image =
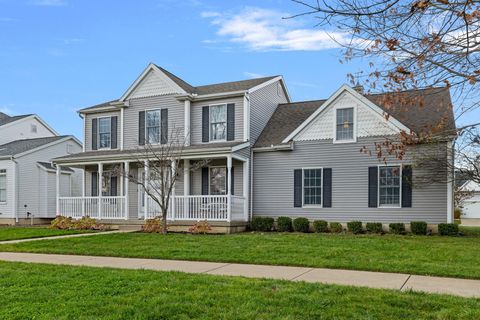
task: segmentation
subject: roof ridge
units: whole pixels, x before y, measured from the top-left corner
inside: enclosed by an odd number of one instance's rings
[[[272,76],[268,76],[255,78],[239,80],[223,82],[214,83],[203,85],[196,86],[195,88],[210,86],[228,84],[242,82],[244,82],[256,80],[268,79],[272,79],[281,76],[279,75],[276,75]]]

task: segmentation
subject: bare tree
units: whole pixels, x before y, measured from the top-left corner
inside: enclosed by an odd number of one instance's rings
[[[130,181],[141,187],[144,192],[157,204],[160,209],[163,231],[165,235],[167,232],[167,217],[169,209],[171,206],[173,191],[177,182],[182,165],[181,161],[186,147],[185,139],[181,130],[174,127],[168,135],[167,141],[155,143],[150,142],[148,137],[146,137],[144,145],[135,150],[135,158],[137,163],[145,163],[145,171],[143,176],[139,175],[135,175],[130,172],[126,172],[121,166],[117,166],[111,173],[113,175],[127,177]],[[193,162],[189,170],[194,171],[206,165],[209,161],[207,160]]]
[[[295,18],[301,16],[313,16],[317,25],[331,31],[331,36],[335,41],[335,34],[347,35],[347,41],[337,41],[343,50],[341,62],[359,58],[368,61],[368,66],[360,73],[346,75],[353,85],[360,83],[366,88],[366,93],[378,90],[399,93],[390,97],[391,101],[384,101],[383,105],[388,109],[389,105],[403,105],[403,112],[415,112],[412,106],[422,107],[423,101],[413,101],[408,96],[402,97],[401,92],[410,89],[423,89],[441,86],[450,88],[455,105],[459,106],[455,113],[457,118],[462,117],[468,122],[454,133],[439,122],[438,126],[426,129],[423,137],[409,132],[402,132],[396,141],[389,143],[380,142],[374,151],[378,155],[393,152],[403,158],[406,146],[447,140],[457,136],[455,147],[455,169],[469,175],[471,180],[480,182],[479,144],[480,136],[476,128],[480,124],[467,115],[479,107],[480,53],[480,0],[413,0],[409,1],[389,0],[291,0],[304,10],[288,18]],[[442,166],[450,166],[444,158]],[[453,105],[445,105],[443,112]]]

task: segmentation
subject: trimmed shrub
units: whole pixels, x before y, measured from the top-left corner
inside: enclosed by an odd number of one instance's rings
[[[254,231],[267,232],[272,231],[274,223],[274,219],[269,217],[254,217],[252,220],[251,225],[251,229]]]
[[[78,220],[74,221],[71,229],[78,230],[108,230],[110,227],[103,224],[99,224],[96,219],[85,216]]]
[[[458,224],[452,223],[443,223],[438,225],[438,230],[440,235],[443,236],[453,236],[458,235],[459,229]]]
[[[426,235],[427,233],[427,223],[423,221],[412,221],[410,224],[411,228],[411,232],[416,235]]]
[[[462,208],[456,207],[454,210],[454,219],[460,219],[462,214]]]
[[[378,234],[383,233],[383,228],[382,223],[368,222],[370,223],[366,223],[366,230],[370,233],[376,233]]]
[[[338,222],[331,222],[330,225],[330,231],[333,233],[342,233],[343,231],[343,226]]]
[[[315,231],[315,232],[320,233],[324,233],[328,232],[328,222],[323,220],[317,220],[313,222],[313,227]]]
[[[347,225],[348,231],[352,232],[354,234],[359,234],[363,233],[363,231],[362,222],[360,221],[350,221],[352,222],[348,222]]]
[[[189,228],[189,232],[193,234],[206,234],[213,229],[211,227],[207,220],[202,220],[204,221],[199,221]]]
[[[390,233],[397,234],[405,234],[405,224],[403,223],[390,223],[389,225],[389,229]]]
[[[291,232],[292,230],[292,219],[289,217],[278,217],[277,220],[277,231],[282,232]]]
[[[144,225],[142,226],[141,231],[145,233],[163,233],[164,229],[163,223],[161,217],[157,217],[152,219],[147,219]]]
[[[71,229],[73,225],[73,221],[72,218],[68,217],[60,216],[58,216],[53,220],[51,222],[50,228],[55,229],[63,230],[67,230]]]
[[[293,230],[297,232],[308,233],[310,229],[310,223],[308,219],[306,218],[301,218],[301,217],[293,220]]]

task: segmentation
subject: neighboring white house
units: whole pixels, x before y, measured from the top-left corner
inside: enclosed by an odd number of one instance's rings
[[[81,144],[74,136],[60,136],[37,115],[24,115],[11,117],[0,112],[0,224],[14,224],[31,217],[38,218],[55,218],[56,169],[51,162],[53,158],[79,152],[83,149]],[[62,174],[60,178],[61,192],[66,195],[79,194],[81,182],[80,173],[69,168],[62,168]]]
[[[468,191],[472,192],[472,196],[464,200],[463,211],[462,219],[466,218],[467,219],[472,218],[476,219],[480,219],[480,185],[473,181],[466,181],[461,187],[461,191]]]

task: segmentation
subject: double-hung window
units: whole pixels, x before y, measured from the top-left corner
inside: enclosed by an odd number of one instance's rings
[[[226,194],[227,184],[227,168],[225,167],[210,167],[209,170],[209,181],[210,195],[224,195]]]
[[[355,140],[354,135],[354,108],[343,108],[341,109],[336,109],[336,141],[351,141]]]
[[[380,207],[400,207],[401,191],[401,181],[402,171],[400,166],[380,166],[378,170],[378,176],[379,184],[378,182],[379,204]]]
[[[103,118],[99,118],[98,121],[98,125],[99,129],[98,130],[99,148],[104,149],[112,148],[111,147],[111,118],[109,117],[105,117]]]
[[[303,169],[303,206],[322,206],[322,168],[314,168],[312,169]]]
[[[227,118],[227,104],[222,104],[220,105],[214,105],[210,106],[209,110],[210,114],[210,141],[219,141],[226,140]]]
[[[161,111],[159,110],[149,110],[151,111],[146,111],[146,142],[150,144],[159,144],[161,140]]]
[[[5,203],[7,199],[7,173],[5,169],[0,169],[0,203]]]

